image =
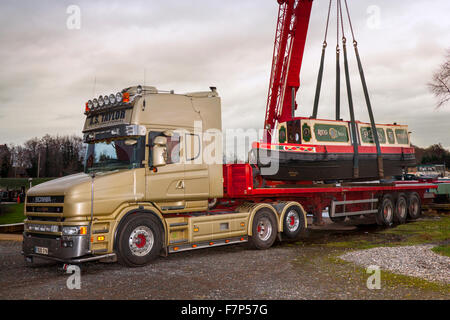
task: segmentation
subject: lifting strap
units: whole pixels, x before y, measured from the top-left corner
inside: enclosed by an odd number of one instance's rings
[[[312,119],[316,119],[317,117],[319,100],[323,75],[324,65],[325,53],[327,45],[327,40],[326,42],[328,31],[329,21],[330,17],[331,5],[332,0],[330,0],[329,3],[328,13],[326,27],[324,39],[322,48],[322,52],[321,59],[316,88],[314,103]]]
[[[359,71],[364,93],[366,103],[369,115],[371,125],[372,135],[374,141],[376,146],[377,154],[377,161],[379,177],[384,179],[384,174],[383,159],[379,139],[378,133],[375,122],[372,109],[369,95],[366,82],[362,65],[357,45],[354,34],[351,20],[347,3],[347,0],[344,0],[346,8],[348,18],[353,40],[353,44],[357,61]]]
[[[337,23],[336,52],[336,99],[335,103],[336,109],[336,119],[337,121],[341,120],[340,117],[340,57],[339,36],[339,5],[336,6],[337,10]]]
[[[344,64],[347,93],[349,106],[349,110],[351,121],[350,121],[352,141],[354,153],[353,162],[353,178],[359,178],[359,160],[358,143],[356,125],[355,120],[353,103],[351,87],[347,55],[346,42],[346,38],[344,32],[342,9],[340,0],[337,0],[339,9],[341,22],[342,32],[343,53],[344,59]]]

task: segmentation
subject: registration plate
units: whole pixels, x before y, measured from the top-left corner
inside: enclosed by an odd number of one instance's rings
[[[48,255],[48,248],[44,247],[37,247],[36,245],[35,249],[35,253],[39,254]]]

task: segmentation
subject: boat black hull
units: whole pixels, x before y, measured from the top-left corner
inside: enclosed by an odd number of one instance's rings
[[[379,179],[378,163],[376,154],[358,154],[359,159],[358,164],[358,177],[354,177],[354,159],[353,154],[343,153],[304,153],[275,151],[271,150],[258,153],[258,149],[252,149],[254,161],[260,169],[261,176],[267,180],[292,181],[312,181],[335,180],[356,180]],[[384,177],[388,177],[402,174],[407,167],[412,167],[416,165],[415,154],[403,154],[383,154],[383,163]]]

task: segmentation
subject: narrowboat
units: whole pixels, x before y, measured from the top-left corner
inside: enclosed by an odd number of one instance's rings
[[[357,134],[357,147],[354,146],[350,121],[323,120],[307,118],[295,118],[292,120],[278,124],[277,133],[273,139],[279,143],[254,142],[249,157],[249,162],[258,166],[260,175],[266,180],[289,181],[334,181],[380,179],[402,174],[408,168],[416,165],[414,149],[410,143],[410,134],[406,125],[390,124],[376,125],[381,153],[379,158],[370,123],[355,121],[355,127]],[[380,164],[382,168],[383,177],[380,177]]]

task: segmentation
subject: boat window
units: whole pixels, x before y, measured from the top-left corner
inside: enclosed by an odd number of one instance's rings
[[[395,138],[394,133],[392,129],[386,129],[387,135],[387,137],[389,144],[395,144]]]
[[[287,137],[286,132],[286,128],[284,127],[280,127],[279,132],[279,143],[286,143]]]
[[[398,143],[401,144],[407,144],[409,143],[408,134],[406,129],[395,129],[395,135]]]
[[[361,138],[364,143],[371,143],[371,144],[375,143],[373,137],[372,132],[372,128],[370,127],[362,127],[360,128]],[[378,137],[380,144],[385,144],[386,142],[386,136],[385,132],[383,128],[377,128]]]

